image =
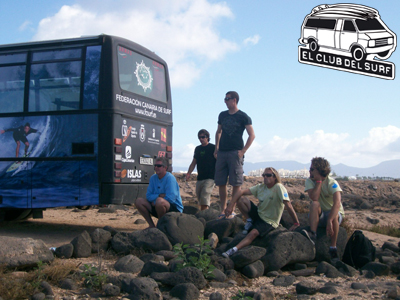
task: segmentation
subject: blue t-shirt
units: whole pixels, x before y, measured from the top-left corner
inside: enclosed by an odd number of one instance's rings
[[[152,175],[150,179],[149,185],[147,190],[146,197],[147,200],[152,203],[156,201],[160,194],[165,194],[164,199],[173,204],[177,207],[178,211],[182,212],[183,208],[182,199],[181,199],[179,186],[174,175],[169,172],[162,178],[160,180],[157,174]]]

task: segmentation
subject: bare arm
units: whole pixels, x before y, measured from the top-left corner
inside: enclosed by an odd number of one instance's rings
[[[240,190],[238,193],[237,192],[229,203],[226,209],[225,210],[225,215],[228,216],[232,214],[233,208],[234,208],[236,203],[241,197],[241,196],[246,195],[252,195],[252,194],[249,188],[245,190]]]
[[[337,218],[340,208],[341,202],[341,193],[338,191],[333,194],[333,206],[328,217],[326,231],[327,229],[327,235],[330,236],[333,234],[333,220],[335,217]]]
[[[220,138],[222,133],[222,125],[219,124],[215,135],[215,146],[214,157],[217,158],[217,154],[219,147]]]
[[[194,169],[197,163],[196,159],[194,157],[189,167],[188,171],[186,175],[186,181],[189,181],[187,180],[191,177],[190,176]]]
[[[300,225],[297,215],[290,201],[286,201],[284,200],[285,209],[287,210],[293,221],[293,226],[288,230],[292,231]]]
[[[239,157],[242,158],[247,150],[248,150],[255,138],[255,134],[252,125],[246,125],[245,127],[248,134],[248,138],[244,147],[242,150],[239,150]]]
[[[322,181],[326,178],[319,174],[318,170],[314,169],[312,172],[313,177],[309,177],[315,182],[315,185],[313,189],[306,190],[309,196],[312,201],[318,201],[321,191],[322,185]]]

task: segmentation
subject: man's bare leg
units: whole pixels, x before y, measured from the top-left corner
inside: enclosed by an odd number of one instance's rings
[[[151,217],[150,212],[152,208],[151,207],[151,203],[146,200],[147,199],[142,198],[138,198],[136,201],[135,205],[140,214],[144,217],[146,221],[149,225],[149,228],[155,228],[155,225]]]
[[[240,211],[245,219],[247,219],[249,218],[249,214],[251,207],[250,201],[247,197],[243,197],[243,196],[238,200],[237,205],[237,206]]]
[[[17,143],[16,152],[16,157],[19,157],[19,151],[20,145],[20,141],[15,142]]]
[[[218,186],[219,190],[220,204],[221,211],[220,213],[221,215],[225,213],[224,212],[227,206],[227,186],[225,185],[221,185],[223,186]]]
[[[163,216],[169,211],[170,207],[170,203],[166,200],[164,198],[158,197],[156,200],[155,207],[157,214],[159,220],[162,216]]]
[[[240,192],[241,188],[241,186],[233,186],[232,193],[232,198],[236,197],[234,196],[236,195]],[[224,216],[229,219],[230,219],[234,217],[234,215],[230,215],[232,216]],[[236,204],[233,208],[232,213],[234,213],[235,209]]]
[[[317,230],[318,225],[319,221],[319,217],[321,210],[320,205],[318,201],[312,201],[310,206],[309,221],[310,225],[310,229],[312,232],[316,232]]]

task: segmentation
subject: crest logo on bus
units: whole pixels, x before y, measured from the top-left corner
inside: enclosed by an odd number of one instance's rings
[[[143,60],[142,61],[139,65],[136,61],[136,69],[134,73],[136,76],[138,83],[144,90],[145,93],[147,89],[150,89],[151,91],[153,78],[150,69],[150,67],[146,67]]]
[[[166,128],[161,128],[161,141],[166,142],[166,137],[167,133],[166,135],[167,131],[166,133]]]
[[[139,134],[141,143],[142,142],[146,141],[145,140],[146,135],[145,130],[145,128],[143,124],[141,124],[140,132]]]
[[[389,58],[396,48],[397,40],[396,34],[381,20],[379,13],[376,9],[367,6],[355,4],[335,4],[329,5],[325,4],[317,6],[312,9],[311,13],[306,16],[301,27],[301,36],[299,40],[300,45],[298,49],[298,61],[301,63],[348,72],[369,76],[393,80],[395,75],[395,67],[394,63],[383,61]]]
[[[121,133],[123,137],[126,137],[128,134],[128,128],[126,124],[126,120],[123,120],[123,124],[121,128]]]
[[[132,152],[131,147],[132,146],[126,146],[125,149],[125,157],[128,159],[132,158],[131,157]]]

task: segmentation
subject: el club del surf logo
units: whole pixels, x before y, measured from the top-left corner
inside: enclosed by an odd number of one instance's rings
[[[324,4],[316,7],[312,9],[311,13],[306,16],[301,27],[300,45],[298,49],[298,59],[300,63],[323,67],[343,71],[391,80],[395,78],[395,64],[386,61],[396,49],[397,37],[382,20],[377,10],[373,8],[362,5],[350,4],[334,4],[330,5]]]

